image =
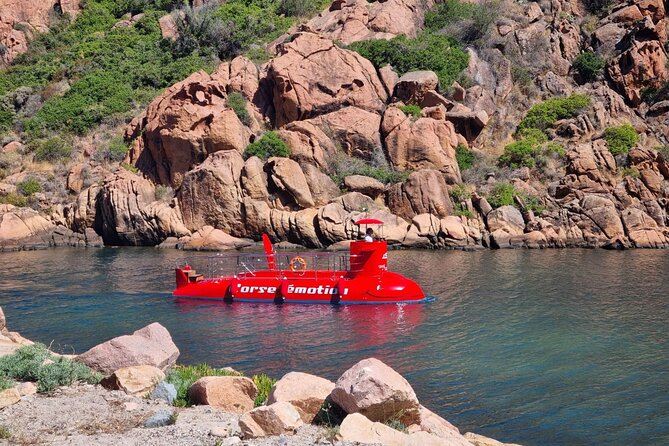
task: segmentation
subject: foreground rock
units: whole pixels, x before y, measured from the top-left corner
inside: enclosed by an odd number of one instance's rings
[[[201,378],[194,383],[188,390],[188,396],[191,401],[197,404],[209,405],[230,412],[242,414],[253,409],[258,390],[252,380],[246,377],[234,376],[211,376]]]
[[[345,418],[340,427],[337,437],[344,441],[348,441],[363,444],[379,444],[393,446],[471,446],[463,437],[461,441],[445,440],[426,432],[418,432],[407,434],[394,429],[382,423],[372,421],[360,414],[350,414]]]
[[[153,323],[131,334],[118,337],[96,346],[84,353],[76,357],[76,360],[85,364],[95,370],[109,375],[120,368],[141,365],[152,365],[164,371],[174,365],[179,355],[179,350],[173,342],[169,333],[160,323]]]
[[[239,423],[242,433],[245,438],[255,438],[273,435],[290,434],[294,434],[297,428],[304,424],[298,412],[293,405],[287,402],[278,402],[265,406],[261,406],[245,414],[240,418]]]
[[[110,376],[104,379],[100,384],[104,387],[113,390],[121,390],[130,395],[146,396],[155,386],[165,378],[165,374],[159,369],[155,367],[146,365],[135,366],[127,367],[117,370]]]
[[[349,414],[360,413],[372,421],[385,422],[396,419],[408,426],[420,422],[419,405],[417,397],[410,384],[401,375],[374,357],[359,362],[345,372],[338,380],[330,396],[332,400]]]
[[[292,404],[298,412],[303,422],[310,423],[314,420],[325,400],[335,387],[335,384],[330,381],[323,378],[305,373],[297,372],[290,372],[282,377],[272,388],[268,398],[267,404],[270,405],[277,402],[287,402]]]

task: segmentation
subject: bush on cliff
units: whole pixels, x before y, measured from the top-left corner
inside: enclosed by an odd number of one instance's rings
[[[389,64],[401,75],[407,72],[417,70],[432,70],[437,74],[442,88],[449,87],[454,81],[458,79],[468,64],[469,60],[468,54],[464,51],[456,40],[448,36],[437,34],[424,33],[415,38],[411,38],[401,35],[389,40],[381,39],[356,42],[350,45],[350,49],[354,50],[372,62],[375,67],[380,68]]]
[[[51,132],[65,132],[82,134],[112,116],[125,119],[133,114],[132,110],[147,103],[164,88],[183,79],[195,71],[213,67],[213,61],[197,55],[174,57],[162,41],[158,20],[166,11],[159,11],[147,3],[144,17],[132,26],[111,28],[132,5],[123,6],[122,2],[92,0],[86,3],[86,7],[72,24],[63,19],[47,33],[41,34],[30,43],[28,52],[20,55],[6,71],[0,71],[0,95],[11,92],[20,87],[30,87],[44,102],[37,112],[21,110],[14,117],[20,121],[16,128],[24,131],[32,138],[42,137]],[[62,85],[64,80],[65,88],[55,86]]]
[[[406,180],[412,171],[398,171],[392,168],[387,161],[381,148],[377,148],[373,152],[371,160],[367,161],[347,155],[346,153],[340,152],[331,157],[329,164],[329,173],[331,178],[337,185],[341,185],[345,177],[352,175],[359,175],[371,177],[385,184],[397,183]]]
[[[571,118],[576,116],[592,104],[590,98],[581,94],[573,94],[565,98],[555,98],[544,101],[531,107],[524,118],[521,121],[518,127],[518,132],[522,133],[523,130],[534,129],[545,131],[551,128],[557,120]]]
[[[456,158],[460,171],[462,172],[469,169],[473,167],[476,157],[472,151],[462,144],[458,144],[456,148]]]
[[[247,101],[241,93],[237,92],[232,92],[234,93],[230,93],[226,99],[226,105],[233,110],[241,122],[246,126],[250,126],[252,122],[251,117],[248,112],[246,108]]]
[[[573,63],[573,67],[586,82],[594,80],[601,75],[606,64],[604,60],[591,51],[585,51],[577,56]]]
[[[271,157],[289,157],[291,153],[289,148],[285,141],[281,139],[278,133],[274,131],[271,131],[266,133],[258,140],[248,145],[245,150],[244,155],[246,159],[252,156],[256,156],[263,160],[266,160]]]
[[[11,354],[0,358],[0,374],[12,379],[26,381],[37,381],[38,392],[48,392],[54,390],[57,386],[69,385],[76,382],[98,383],[103,376],[94,372],[86,366],[64,357],[53,356],[43,344],[36,344],[21,347]]]
[[[609,150],[614,156],[626,154],[638,143],[639,138],[636,129],[630,124],[625,124],[620,126],[607,128],[604,133],[604,138],[607,142]]]
[[[70,159],[72,148],[69,142],[64,140],[65,139],[56,136],[43,141],[34,143],[30,145],[30,149],[36,146],[34,159],[37,161],[43,161],[54,162],[63,159]]]
[[[16,186],[17,191],[23,195],[28,197],[36,193],[41,192],[42,188],[41,184],[37,179],[33,178],[29,178],[19,183]]]

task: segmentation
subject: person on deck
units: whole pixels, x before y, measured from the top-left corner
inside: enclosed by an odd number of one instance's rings
[[[368,242],[373,242],[374,240],[374,233],[372,228],[367,228],[365,237],[364,238],[365,241]]]

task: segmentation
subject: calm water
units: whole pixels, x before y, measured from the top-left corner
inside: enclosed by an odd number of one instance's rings
[[[669,280],[669,253],[662,251],[615,252],[580,250],[481,252],[390,252],[390,267],[418,280],[437,302],[412,306],[346,307],[257,304],[217,304],[173,300],[169,294],[173,285],[172,267],[182,252],[127,248],[92,250],[62,249],[36,252],[0,253],[0,301],[11,328],[65,352],[80,352],[111,337],[128,333],[156,320],[168,328],[181,351],[180,363],[206,362],[218,366],[231,366],[249,373],[264,371],[277,377],[290,370],[308,371],[335,380],[346,368],[364,357],[377,356],[408,378],[422,403],[460,427],[500,439],[530,445],[669,445]]]

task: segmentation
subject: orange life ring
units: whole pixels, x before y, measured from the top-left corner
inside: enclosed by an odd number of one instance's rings
[[[294,256],[291,260],[289,264],[290,270],[293,272],[299,271],[301,272],[305,271],[307,267],[307,263],[306,262],[303,258],[299,256]]]

